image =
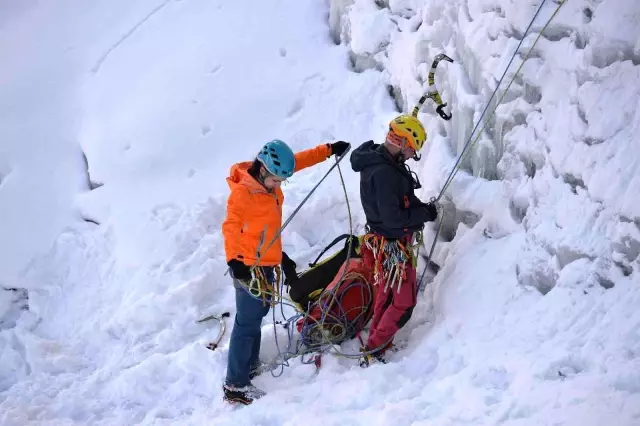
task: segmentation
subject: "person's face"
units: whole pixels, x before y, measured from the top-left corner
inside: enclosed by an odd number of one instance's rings
[[[393,132],[389,132],[387,136],[387,142],[391,147],[391,149],[388,148],[391,154],[394,155],[401,154],[400,160],[403,162],[416,156],[416,151],[411,147],[406,138],[397,136]]]
[[[281,186],[282,183],[285,179],[277,176],[271,175],[266,169],[262,168],[262,172],[264,177],[263,183],[264,181],[264,186],[268,189],[274,189]]]
[[[409,146],[405,146],[402,150],[402,155],[405,161],[409,159],[414,158],[416,154],[416,151],[412,148]]]

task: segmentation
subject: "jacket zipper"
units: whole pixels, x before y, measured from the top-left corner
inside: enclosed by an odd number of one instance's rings
[[[256,259],[260,258],[260,252],[266,240],[267,234],[268,226],[269,225],[265,224],[264,228],[260,235],[259,243],[256,249]],[[276,206],[280,206],[279,200],[276,193],[271,193],[267,191],[252,191],[255,193],[259,193],[257,194],[263,193],[271,195],[275,198]]]

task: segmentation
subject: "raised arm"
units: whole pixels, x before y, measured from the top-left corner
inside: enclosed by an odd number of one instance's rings
[[[323,144],[313,148],[302,151],[295,154],[295,168],[294,173],[299,171],[317,164],[326,160],[332,154],[331,145],[329,144]]]

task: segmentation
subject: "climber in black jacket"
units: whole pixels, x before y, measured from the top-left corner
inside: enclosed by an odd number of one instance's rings
[[[434,204],[421,202],[413,192],[421,186],[416,176],[405,163],[409,158],[418,159],[418,153],[426,141],[426,131],[418,119],[409,115],[403,115],[392,120],[384,144],[376,144],[372,141],[365,142],[352,153],[350,158],[353,170],[360,173],[360,195],[367,222],[367,230],[362,247],[364,263],[374,270],[378,288],[374,308],[374,314],[367,343],[363,349],[364,355],[361,365],[366,366],[375,361],[385,362],[384,353],[391,345],[395,334],[410,318],[417,301],[417,287],[415,259],[412,249],[416,234],[422,230],[425,222],[437,219],[437,210]]]

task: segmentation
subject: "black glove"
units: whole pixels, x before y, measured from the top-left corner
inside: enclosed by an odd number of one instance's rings
[[[334,143],[330,144],[331,150],[331,154],[336,156],[339,157],[341,156],[349,149],[350,145],[349,143],[343,141],[339,141]]]
[[[421,206],[426,212],[427,217],[427,221],[434,221],[437,219],[438,213],[437,209],[435,204],[430,202],[431,203],[424,204]]]
[[[240,261],[236,259],[233,259],[227,263],[231,270],[232,276],[234,278],[241,281],[247,281],[251,280],[251,272],[250,268]]]
[[[283,272],[285,276],[285,285],[289,285],[293,282],[298,278],[296,270],[296,263],[291,259],[289,257],[285,252],[282,252],[282,261],[281,263]]]

